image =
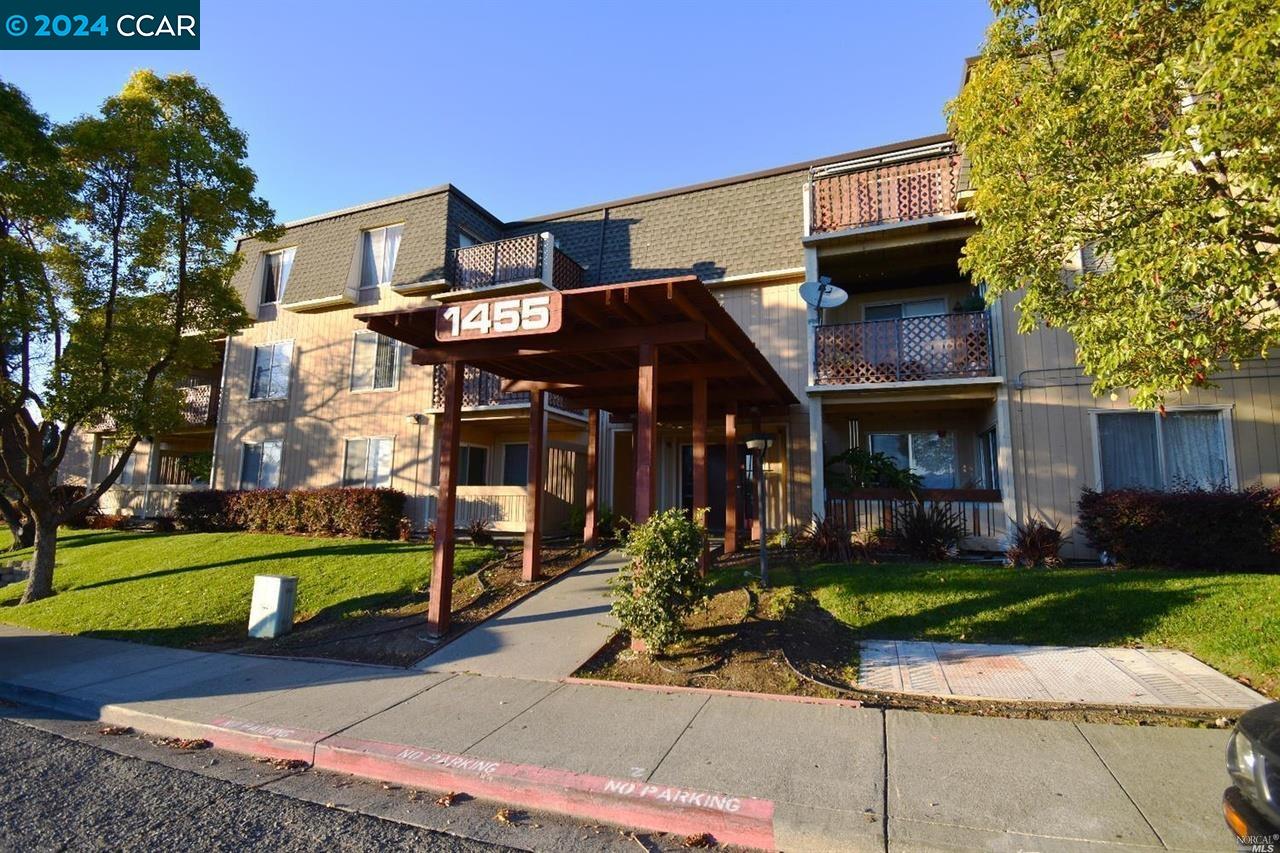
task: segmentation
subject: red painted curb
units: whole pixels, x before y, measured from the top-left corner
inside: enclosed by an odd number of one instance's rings
[[[773,801],[650,783],[633,779],[618,779],[434,751],[413,746],[334,736],[316,744],[315,764],[317,768],[430,789],[462,791],[472,795],[525,807],[643,829],[689,835],[710,833],[718,842],[768,850],[774,850]]]
[[[772,694],[747,691],[629,682],[568,676],[559,680],[565,684],[602,686],[623,689],[665,693],[691,693],[705,695],[715,695],[803,704],[824,705],[852,708],[861,708],[864,704],[859,700]]]

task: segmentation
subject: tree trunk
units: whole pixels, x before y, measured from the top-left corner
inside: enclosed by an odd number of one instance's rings
[[[58,524],[55,520],[37,518],[35,524],[35,548],[26,589],[19,604],[26,604],[53,596],[53,587],[52,583],[56,553]]]

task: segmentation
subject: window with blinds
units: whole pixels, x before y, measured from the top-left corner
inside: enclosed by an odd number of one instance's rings
[[[395,340],[375,332],[364,331],[356,333],[354,338],[350,390],[355,391],[380,390],[395,389],[398,379],[398,345]]]

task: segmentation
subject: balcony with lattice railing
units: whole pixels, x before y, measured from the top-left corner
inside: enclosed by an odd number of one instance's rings
[[[869,161],[861,161],[817,167],[811,171],[809,185],[809,234],[819,235],[870,227],[902,224],[959,213],[962,184],[962,158],[952,145],[941,145],[930,148],[927,156],[888,156]]]
[[[549,233],[536,233],[453,249],[449,254],[448,269],[449,291],[438,296],[440,300],[467,298],[498,292],[518,292],[549,288],[564,290],[580,288],[586,284],[585,269],[556,246],[554,237]]]
[[[841,324],[815,326],[814,375],[816,385],[856,385],[985,377],[993,375],[992,344],[989,313],[969,312]]]
[[[475,367],[467,366],[463,368],[463,386],[461,406],[464,410],[500,407],[514,407],[529,406],[529,392],[510,392],[502,390],[503,379],[494,374]],[[433,371],[432,410],[442,410],[444,406],[444,371],[438,369]],[[558,394],[547,393],[545,402],[548,407],[573,414],[583,414],[583,409]]]

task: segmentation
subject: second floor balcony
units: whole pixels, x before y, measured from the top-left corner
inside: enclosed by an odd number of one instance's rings
[[[990,315],[983,311],[823,325],[815,327],[814,368],[815,385],[832,386],[916,382],[992,376],[993,366]]]
[[[963,181],[961,156],[952,144],[946,143],[923,150],[813,168],[808,187],[809,218],[808,232],[811,236],[871,227],[901,224],[958,213]]]
[[[510,392],[502,390],[503,378],[475,367],[468,366],[463,368],[463,386],[461,407],[465,410],[529,406],[529,392]],[[444,410],[444,370],[434,370],[433,375],[432,402],[432,410]],[[545,401],[549,407],[573,414],[582,414],[582,409],[558,394],[548,393]]]
[[[210,428],[216,426],[219,397],[219,387],[213,384],[191,384],[181,388],[182,398],[182,418],[188,428]]]
[[[554,236],[549,233],[536,233],[453,249],[449,254],[447,274],[450,290],[436,297],[443,301],[512,292],[524,292],[541,289],[567,290],[583,287],[587,282],[584,268],[556,246]]]

